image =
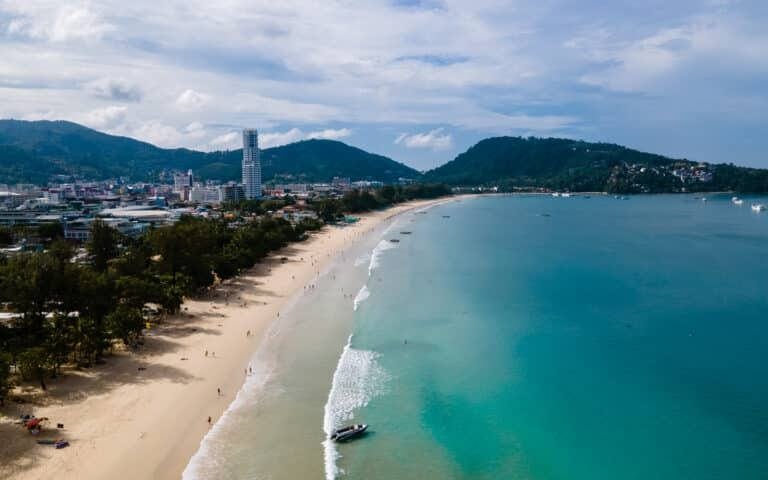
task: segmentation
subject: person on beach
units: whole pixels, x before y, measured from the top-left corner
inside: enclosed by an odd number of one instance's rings
[[[206,349],[204,353],[204,354],[207,359],[208,355],[208,350]]]
[[[212,417],[210,416],[208,416],[208,420],[207,421],[210,427],[212,424]]]
[[[219,388],[217,388],[217,395],[220,396],[221,396],[221,389]]]

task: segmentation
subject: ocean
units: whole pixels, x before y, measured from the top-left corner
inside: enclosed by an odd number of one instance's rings
[[[710,195],[706,202],[691,195],[633,196],[626,200],[594,195],[585,197],[495,196],[465,199],[402,215],[365,238],[333,263],[312,293],[297,298],[263,342],[253,362],[260,366],[221,421],[216,424],[185,472],[185,478],[514,479],[768,479],[768,223],[768,214],[751,212],[748,197],[742,207],[731,204],[729,195]],[[367,422],[370,431],[358,440],[336,445],[324,440],[328,431],[351,422]]]

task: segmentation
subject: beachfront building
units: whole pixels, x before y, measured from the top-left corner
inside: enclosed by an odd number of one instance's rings
[[[262,195],[262,183],[260,154],[258,144],[258,134],[256,129],[243,129],[243,147],[242,178],[243,186],[246,199],[260,198]]]

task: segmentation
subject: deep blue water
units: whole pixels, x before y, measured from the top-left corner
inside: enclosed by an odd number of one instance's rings
[[[426,213],[403,216],[385,238],[399,238],[396,248],[385,251],[367,283],[371,294],[355,313],[353,348],[374,352],[387,377],[384,390],[355,412],[355,419],[369,423],[372,431],[366,438],[341,446],[339,464],[348,478],[383,479],[465,478],[478,479],[768,479],[768,217],[734,205],[724,196],[703,202],[691,196],[645,196],[623,201],[611,197],[563,198],[514,196],[471,199],[435,207]]]

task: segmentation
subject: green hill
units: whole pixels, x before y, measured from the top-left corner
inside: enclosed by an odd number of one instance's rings
[[[613,144],[588,142],[556,138],[495,137],[483,140],[449,162],[425,174],[426,181],[468,186],[498,186],[503,190],[524,189],[541,187],[559,190],[635,193],[718,191],[768,192],[768,170],[753,169],[726,165],[703,165],[683,159],[673,159],[659,155],[642,152]]]
[[[240,178],[241,150],[207,153],[186,149],[165,149],[130,138],[105,134],[71,122],[61,121],[36,121],[0,120],[0,183],[16,183],[21,182],[44,183],[57,174],[74,174],[91,179],[102,179],[124,176],[137,180],[156,178],[161,171],[193,169],[200,178],[235,181]],[[353,180],[371,180],[394,181],[399,177],[416,178],[421,175],[409,167],[385,157],[369,153],[341,142],[326,140],[308,140],[285,146],[262,150],[263,177],[266,182],[275,179],[293,179],[311,182],[330,181],[334,176],[349,177]]]

